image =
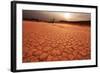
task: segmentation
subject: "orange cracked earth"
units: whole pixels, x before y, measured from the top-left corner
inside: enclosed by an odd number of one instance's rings
[[[91,43],[90,36],[90,26],[70,25],[72,24],[53,23],[42,22],[30,21],[24,20],[23,23],[23,53],[22,55],[23,59],[23,63],[32,62],[41,62],[45,61],[43,62],[50,61],[60,61],[77,60],[81,60],[90,59],[91,57],[91,52],[90,54],[91,49],[90,44],[91,46],[90,41]]]

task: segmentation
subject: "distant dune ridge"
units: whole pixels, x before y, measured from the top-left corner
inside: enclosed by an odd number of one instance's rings
[[[86,26],[90,26],[91,22],[92,21],[66,21],[68,20],[64,21],[66,20],[61,20],[57,21],[53,18],[50,20],[43,20],[32,18],[23,18],[23,20],[24,20],[28,21],[26,20],[31,21],[43,22],[54,23],[61,23],[70,24],[74,24],[84,26],[85,25]]]
[[[32,62],[38,62],[55,61],[65,61],[82,60],[91,59],[91,41],[91,37],[90,21],[74,22],[62,21],[56,22],[53,20],[50,21],[52,22],[43,21],[35,19],[24,19],[23,22],[23,48],[22,53],[23,51],[22,58],[23,63]],[[79,25],[90,25],[88,26],[81,26]]]

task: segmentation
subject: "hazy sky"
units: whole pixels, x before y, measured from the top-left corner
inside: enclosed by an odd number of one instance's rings
[[[90,21],[91,19],[91,14],[89,13],[81,13],[67,12],[59,12],[45,11],[41,11],[27,10],[23,10],[23,18],[32,19],[33,18],[34,19],[47,20],[48,21],[52,19],[55,19],[55,21],[62,21],[60,20],[69,21]]]

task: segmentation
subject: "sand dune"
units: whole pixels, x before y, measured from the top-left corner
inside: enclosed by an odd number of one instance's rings
[[[25,21],[23,21],[23,62],[34,62],[51,61],[62,61],[67,60],[65,61],[70,60],[80,60],[89,59],[92,57],[90,57],[91,55],[90,50],[91,52],[90,45],[91,45],[90,42],[91,42],[90,37],[90,26],[82,26],[66,24],[56,23],[39,22]]]

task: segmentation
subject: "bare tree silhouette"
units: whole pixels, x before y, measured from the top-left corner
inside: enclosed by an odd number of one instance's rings
[[[55,23],[55,19],[54,18],[50,19],[49,23],[50,22],[51,23]]]

